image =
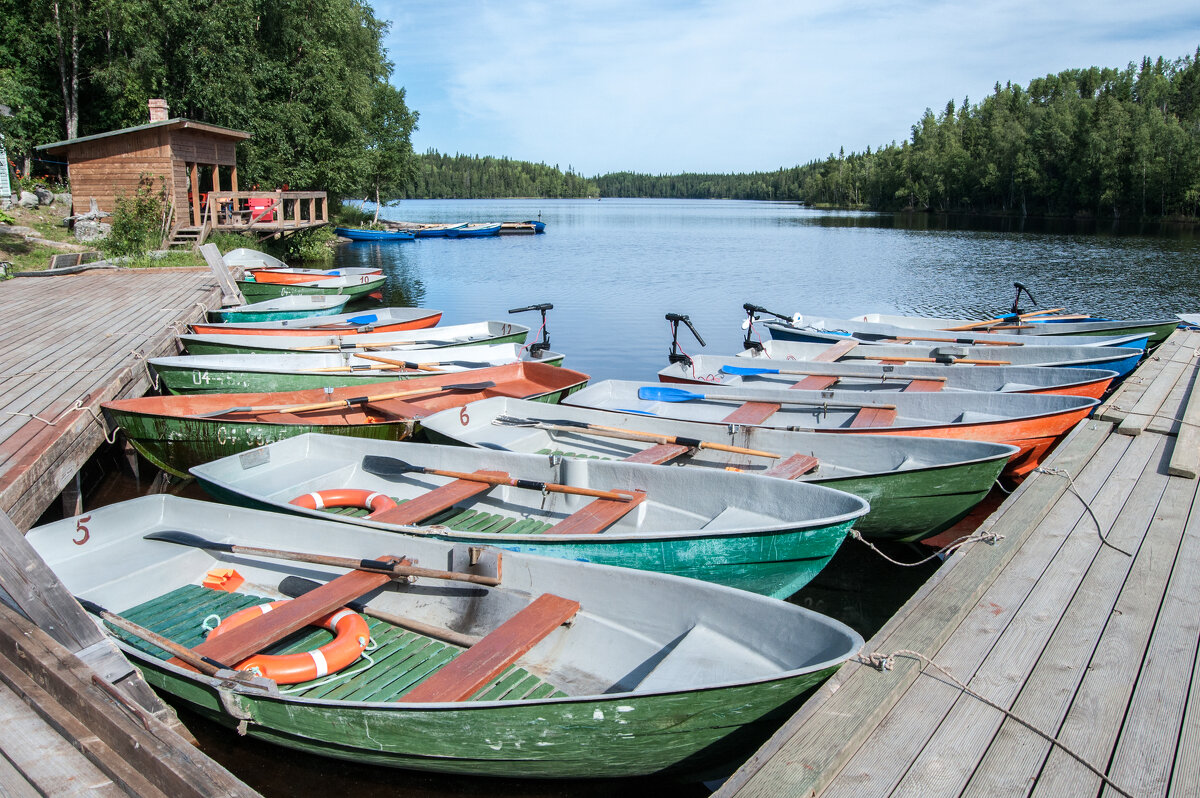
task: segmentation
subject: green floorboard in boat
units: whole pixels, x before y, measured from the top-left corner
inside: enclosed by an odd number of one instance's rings
[[[391,702],[458,655],[462,649],[391,625],[372,618],[367,618],[372,637],[372,647],[366,653],[370,659],[363,658],[336,674],[300,684],[280,686],[281,692],[309,699]],[[122,616],[186,646],[194,647],[204,641],[206,618],[209,626],[241,609],[270,601],[262,597],[224,592],[189,584],[124,612]],[[522,668],[513,666],[508,669],[474,695],[470,700],[513,700],[566,696],[563,692]],[[292,636],[263,653],[282,654],[311,650],[330,641],[333,635],[326,630],[309,628]],[[165,660],[171,657],[168,653],[110,626],[111,631],[130,645]]]
[[[457,532],[480,533],[539,534],[550,528],[554,524],[530,519],[523,519],[475,510],[452,507],[422,522],[423,525],[443,525]],[[333,514],[354,517],[361,517],[370,513],[366,508],[326,508],[326,512]],[[391,497],[399,504],[408,500]]]

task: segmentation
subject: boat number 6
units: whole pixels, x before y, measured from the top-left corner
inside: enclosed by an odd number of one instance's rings
[[[469,415],[466,410],[464,406],[460,411],[459,417],[460,419],[460,424],[464,426],[468,425],[470,421]]]
[[[90,533],[84,522],[90,521],[90,515],[80,517],[77,521],[77,531],[81,532],[82,536],[77,539],[73,539],[73,543],[77,545],[83,545],[90,539]]]

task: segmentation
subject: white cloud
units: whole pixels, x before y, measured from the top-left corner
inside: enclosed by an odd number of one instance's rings
[[[388,3],[375,6],[378,16],[396,15],[389,48],[397,66],[395,81],[408,89],[410,102],[422,115],[417,147],[569,164],[585,175],[626,169],[650,172],[767,170],[820,158],[844,145],[849,152],[905,138],[926,107],[939,111],[948,100],[981,99],[997,81],[1023,83],[1034,77],[1074,67],[1119,66],[1148,54],[1173,58],[1192,52],[1200,40],[1199,16],[1188,6],[1172,2],[1140,7],[1114,3],[1039,3],[1020,1],[982,4],[849,2],[827,3],[738,0],[662,4],[611,0],[591,3]]]

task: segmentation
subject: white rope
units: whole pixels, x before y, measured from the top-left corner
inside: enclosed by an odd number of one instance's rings
[[[902,649],[885,656],[878,653],[860,654],[852,660],[883,672],[893,670],[896,656],[904,656],[918,660],[921,666],[920,672],[924,673],[925,664],[936,669],[966,694],[1001,712],[1007,717],[1038,735],[1051,744],[1059,748],[1089,770],[1115,791],[1126,798],[1134,798],[1132,794],[1118,786],[1103,772],[1056,738],[1019,717],[1008,709],[976,692],[945,669],[926,656],[915,651]]]
[[[1049,474],[1065,478],[1068,482],[1068,490],[1079,499],[1094,522],[1098,536],[1102,544],[1111,548],[1131,558],[1132,554],[1109,542],[1105,536],[1099,519],[1088,502],[1078,490],[1070,473],[1063,469],[1056,467],[1049,467],[1039,466],[1032,470],[1037,473]]]
[[[863,543],[884,559],[896,565],[904,567],[914,567],[922,565],[936,558],[944,559],[961,547],[973,542],[985,542],[990,545],[994,545],[1005,537],[1001,534],[989,532],[985,533],[976,533],[959,538],[925,558],[916,562],[907,563],[896,560],[884,553],[870,542],[865,540],[857,530],[852,528],[850,531],[849,536]]]
[[[113,430],[110,437],[107,426],[97,410],[92,406],[84,406],[82,399],[77,399],[72,407],[65,409],[51,421],[36,414],[17,411],[3,411],[8,416],[23,416],[40,421],[49,426],[56,426],[68,413],[86,410],[90,412],[93,418],[101,428],[106,442],[111,445],[116,442],[116,437],[119,431],[119,427]]]
[[[151,369],[148,358],[146,354],[138,350],[131,349],[130,352],[135,358],[141,360],[149,378],[151,379],[152,386],[155,391],[160,391],[160,379],[158,373]]]

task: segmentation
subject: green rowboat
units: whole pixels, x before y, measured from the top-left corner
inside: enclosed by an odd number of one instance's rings
[[[837,551],[854,522],[868,512],[869,503],[853,495],[807,483],[730,473],[723,470],[668,468],[649,464],[541,456],[420,443],[358,440],[310,435],[273,443],[244,457],[228,457],[191,468],[204,490],[220,500],[258,508],[320,516],[335,503],[328,492],[349,490],[388,496],[401,504],[392,512],[349,511],[335,517],[348,522],[473,545],[494,545],[507,550],[654,571],[706,580],[782,599],[790,596],[814,578]],[[572,490],[623,492],[635,500],[623,502],[538,488],[543,482],[566,486]],[[479,471],[506,477],[497,488],[452,475]],[[316,490],[323,498],[296,505]]]
[[[289,284],[263,283],[250,280],[242,280],[236,281],[237,286],[248,302],[257,302],[284,296],[301,295],[345,295],[354,299],[382,289],[386,280],[386,276],[358,275],[360,276],[338,277],[299,283]]]
[[[367,392],[360,386],[275,393],[199,394],[176,396],[151,396],[106,402],[101,405],[110,425],[121,430],[132,446],[152,464],[173,475],[185,477],[192,466],[294,436],[312,432],[366,439],[403,440],[419,430],[419,418],[490,395],[505,395],[556,402],[587,384],[587,374],[539,363],[521,362],[498,367],[377,384]]]
[[[26,537],[72,593],[194,649],[203,643],[205,618],[224,619],[239,609],[291,595],[289,576],[347,585],[340,568],[188,547],[143,536],[177,529],[225,544],[364,558],[400,553],[428,568],[451,568],[477,578],[499,575],[499,585],[472,584],[428,578],[392,581],[364,595],[372,646],[361,660],[327,677],[283,687],[265,679],[238,679],[223,669],[210,676],[169,662],[167,652],[110,627],[123,650],[155,687],[232,730],[306,753],[373,765],[511,778],[618,778],[665,772],[696,779],[726,775],[766,740],[815,687],[862,647],[862,637],[835,620],[791,604],[695,580],[415,538],[323,520],[283,516],[158,495],[91,510],[81,542],[81,518],[70,518],[31,530]],[[330,642],[330,632],[307,628],[267,652],[303,652]],[[497,648],[503,653],[478,689],[455,675]],[[200,586],[210,571],[232,569],[246,581],[232,593]],[[538,630],[512,628],[541,606],[557,610]],[[267,639],[278,639],[280,611],[255,618]],[[441,629],[484,639],[470,648],[447,642]],[[409,632],[413,620],[436,628]],[[357,580],[376,579],[358,570]]]
[[[271,336],[228,334],[186,334],[179,337],[182,344],[191,355],[241,354],[261,353],[375,351],[385,349],[418,349],[508,343],[524,344],[529,331],[529,327],[506,322],[486,321],[428,329],[406,330],[388,333],[341,334],[318,337],[312,336]]]

